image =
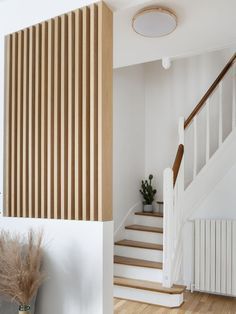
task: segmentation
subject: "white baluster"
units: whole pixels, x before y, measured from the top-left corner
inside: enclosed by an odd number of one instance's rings
[[[234,64],[233,69],[233,76],[232,83],[233,93],[232,110],[232,131],[235,128],[236,124],[236,68]]]
[[[197,174],[197,114],[194,118],[194,123],[193,121],[194,127],[194,158],[193,173],[193,178],[195,178]]]
[[[222,80],[219,85],[219,144],[218,142],[219,147],[221,146],[222,142],[222,133],[223,133],[222,131],[223,127],[222,116],[223,100],[223,95]]]
[[[210,155],[210,99],[208,99],[206,103],[206,163],[208,162]]]
[[[172,274],[172,261],[173,247],[174,221],[173,217],[174,201],[173,177],[173,173],[172,169],[168,168],[164,170],[163,183],[163,189],[164,211],[164,219],[163,250],[163,287],[171,287],[173,283]]]

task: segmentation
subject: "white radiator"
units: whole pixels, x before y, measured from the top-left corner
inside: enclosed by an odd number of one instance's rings
[[[195,281],[195,290],[225,295],[236,296],[236,220],[195,220],[195,275],[194,273]]]

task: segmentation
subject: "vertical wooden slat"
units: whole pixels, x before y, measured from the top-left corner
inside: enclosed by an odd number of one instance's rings
[[[197,174],[197,161],[198,163],[197,157],[198,153],[197,148],[198,148],[197,133],[197,116],[195,116],[194,119],[194,124],[193,122],[194,130],[194,159],[193,163],[194,161],[193,170],[193,178],[195,178]]]
[[[16,114],[16,124],[17,122],[16,131],[17,135],[16,136],[16,142],[17,140],[16,148],[17,152],[16,154],[17,164],[16,168],[17,176],[17,196],[16,209],[17,217],[21,217],[22,215],[22,113],[23,113],[22,109],[23,83],[23,75],[22,77],[23,69],[23,32],[21,31],[19,32],[18,33],[18,45],[17,72],[17,96],[16,107],[17,105]]]
[[[53,218],[52,203],[53,194],[52,193],[53,189],[52,184],[52,172],[51,170],[53,165],[52,162],[52,127],[51,123],[52,119],[52,109],[54,104],[53,101],[53,85],[54,77],[52,65],[53,63],[53,39],[54,23],[53,19],[48,22],[48,74],[47,91],[48,89],[47,98],[47,218]]]
[[[12,36],[10,35],[6,37],[6,79],[5,77],[6,83],[6,92],[5,115],[5,172],[4,179],[5,177],[4,192],[4,207],[6,211],[6,216],[11,216],[11,139],[12,141],[11,134],[11,109],[12,105],[11,101],[12,99],[11,95],[12,89]]]
[[[12,100],[11,121],[11,179],[10,177],[11,183],[11,216],[14,216],[13,217],[17,215],[16,208],[16,199],[17,195],[16,186],[17,181],[16,172],[16,156],[17,152],[16,149],[15,140],[17,135],[16,128],[16,115],[17,87],[17,37],[17,33],[12,34],[12,92],[11,96]]]
[[[34,201],[35,203],[34,207],[35,207],[34,217],[37,218],[39,217],[39,212],[40,190],[40,172],[39,165],[40,147],[39,149],[40,141],[40,127],[39,123],[40,119],[40,97],[41,99],[40,90],[41,86],[40,73],[40,57],[41,59],[40,51],[41,45],[40,47],[41,40],[40,35],[41,37],[41,26],[39,23],[36,27],[35,38],[35,121],[35,165],[34,163],[35,171],[35,197]]]
[[[80,9],[75,12],[75,219],[82,219],[82,14]]]
[[[66,220],[67,216],[67,210],[68,206],[67,201],[67,181],[68,179],[66,174],[67,172],[67,148],[68,150],[67,141],[67,131],[68,120],[67,122],[68,114],[68,80],[67,82],[68,76],[68,33],[67,35],[68,27],[68,20],[66,15],[61,16],[61,218]]]
[[[22,107],[23,113],[23,118],[22,122],[23,132],[22,147],[23,153],[22,157],[23,161],[22,170],[22,207],[23,211],[21,216],[26,217],[28,216],[28,200],[27,202],[28,194],[28,177],[27,173],[28,155],[28,81],[29,83],[28,77],[29,63],[28,65],[29,55],[29,39],[28,35],[29,35],[28,29],[25,29],[23,33],[24,47],[23,54],[24,58],[23,65],[23,109]]]
[[[82,92],[83,97],[82,110],[82,163],[83,161],[82,168],[82,212],[83,220],[90,220],[90,198],[89,194],[90,184],[90,131],[90,60],[89,56],[90,46],[90,19],[89,10],[86,6],[83,10],[83,54],[82,77],[83,81]]]
[[[48,37],[47,39],[48,33],[47,34],[48,29],[47,26],[49,25],[45,21],[42,25],[42,32],[41,59],[42,57],[41,66],[41,196],[40,194],[41,202],[41,213],[40,217],[43,218],[47,217],[46,204],[47,206],[47,147],[47,91],[47,84],[48,58]]]
[[[98,9],[96,4],[93,4],[90,9],[90,220],[98,220]]]
[[[219,84],[219,139],[218,137],[219,142],[218,143],[219,147],[221,146],[223,138],[223,122],[222,118],[223,110],[223,91],[222,80]]]
[[[74,183],[74,172],[75,168],[74,164],[75,160],[74,143],[74,116],[75,112],[74,108],[75,94],[75,52],[75,16],[74,12],[68,13],[68,164],[68,215],[67,219],[74,219],[75,216],[74,201],[75,188]]]
[[[60,132],[60,125],[58,121],[60,120],[60,99],[61,73],[60,69],[61,57],[61,21],[59,17],[55,18],[54,39],[54,79],[55,77],[54,86],[54,140],[54,197],[54,218],[60,218],[61,216],[60,212],[61,212],[60,185],[60,139],[61,139]]]
[[[113,68],[113,46],[112,42],[113,28],[113,19],[111,10],[106,6],[104,2],[100,2],[98,5],[98,219],[103,221],[112,219],[112,135],[112,90],[113,80],[112,82],[113,74],[112,70]]]

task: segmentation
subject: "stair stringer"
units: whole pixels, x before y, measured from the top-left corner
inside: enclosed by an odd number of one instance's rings
[[[184,218],[184,222],[188,220],[198,209],[201,204],[210,193],[215,187],[224,177],[236,163],[236,129],[234,129],[229,135],[207,163],[200,171],[196,177],[184,192],[181,205],[180,205],[183,211]]]

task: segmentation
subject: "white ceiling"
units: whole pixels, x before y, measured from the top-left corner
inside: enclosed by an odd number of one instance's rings
[[[207,51],[221,49],[236,44],[236,0],[167,0],[159,1],[131,0],[108,0],[106,1],[114,10],[114,67],[116,68],[160,59],[167,56],[172,57],[178,57],[187,56],[200,53]],[[160,5],[172,9],[176,14],[178,18],[178,25],[176,30],[171,34],[165,37],[152,39],[142,37],[134,32],[131,26],[132,18],[137,11],[146,6],[154,4]]]

